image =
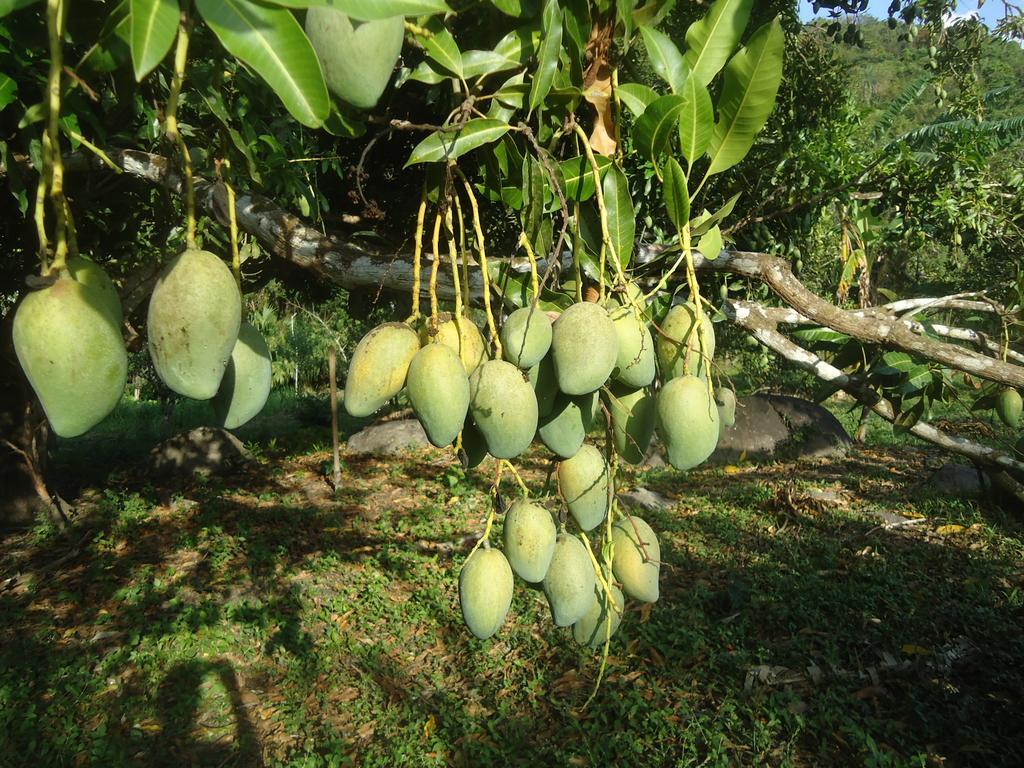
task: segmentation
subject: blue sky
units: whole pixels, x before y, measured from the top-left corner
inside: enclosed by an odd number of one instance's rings
[[[980,9],[981,17],[989,26],[993,26],[1002,13],[1002,4],[996,0],[987,0]],[[887,10],[891,0],[871,0],[869,4],[868,13],[880,19],[887,19]],[[978,3],[972,0],[965,2],[957,2],[956,14],[964,14],[978,9]],[[810,2],[806,0],[801,0],[800,7],[801,18],[806,21],[814,17]],[[823,11],[820,16],[826,16]]]

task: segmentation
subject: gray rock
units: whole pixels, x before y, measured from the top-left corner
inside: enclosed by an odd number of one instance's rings
[[[152,450],[146,464],[146,472],[162,477],[197,474],[209,476],[226,474],[252,459],[251,455],[238,438],[225,429],[212,427],[199,427],[188,432],[177,435],[161,443]]]
[[[738,400],[735,425],[724,430],[709,464],[722,464],[734,462],[745,453],[747,458],[754,459],[836,458],[844,456],[852,441],[840,422],[827,409],[813,402],[785,395],[759,394]]]
[[[413,450],[431,447],[422,425],[415,418],[374,424],[367,427],[350,437],[347,443],[346,450],[348,454],[386,456],[403,454]]]
[[[976,498],[988,495],[992,487],[991,480],[988,475],[973,466],[953,463],[947,463],[932,473],[922,487],[939,495]]]

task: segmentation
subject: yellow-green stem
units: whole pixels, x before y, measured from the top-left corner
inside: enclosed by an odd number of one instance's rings
[[[520,237],[520,244],[526,252],[531,268],[531,285],[534,295],[533,306],[536,307],[540,297],[540,289],[536,258],[528,237],[525,232],[521,232]]]
[[[191,158],[188,148],[179,129],[177,119],[177,111],[185,76],[190,35],[189,19],[186,10],[181,11],[174,61],[174,72],[166,109],[165,128],[168,139],[177,145],[181,156],[185,187],[186,205],[186,247],[193,250],[196,246],[196,223],[195,198]]]
[[[436,289],[437,285],[437,279],[440,261],[440,249],[439,245],[440,237],[440,231],[442,216],[439,208],[435,215],[435,219],[432,237],[432,250],[433,258],[429,283],[429,290],[431,326],[436,328],[437,324],[438,310],[438,302]]]
[[[420,314],[421,265],[424,225],[427,202],[426,184],[424,184],[421,194],[421,199],[417,214],[415,237],[413,265],[413,280],[411,300],[412,304],[412,314],[411,321],[417,320]]]
[[[64,0],[47,0],[47,25],[50,54],[50,64],[47,85],[47,102],[48,108],[47,139],[44,145],[44,170],[49,165],[49,192],[55,219],[55,244],[53,260],[49,267],[42,265],[44,273],[57,272],[65,268],[68,247],[67,240],[67,225],[63,186],[63,168],[59,138],[59,123],[61,104],[62,45],[64,26]]]
[[[445,205],[445,226],[448,243],[454,290],[455,317],[461,345],[461,321],[463,310],[460,274],[458,262],[458,251],[453,226],[452,205]]]
[[[483,283],[483,295],[488,327],[491,335],[495,351],[495,359],[502,359],[502,346],[498,334],[491,307],[490,290],[490,278],[488,270],[485,240],[477,202],[472,186],[467,178],[457,166],[452,165],[451,167],[461,180],[471,207],[476,242],[479,256]]]

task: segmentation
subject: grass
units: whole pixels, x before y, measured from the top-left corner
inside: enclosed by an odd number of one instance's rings
[[[167,487],[108,480],[126,475],[118,464],[82,469],[82,515],[70,539],[45,526],[2,539],[0,579],[20,572],[16,586],[0,593],[0,766],[158,766],[723,765],[1016,766],[1024,764],[1024,547],[1020,522],[978,503],[934,496],[919,482],[936,456],[916,446],[869,444],[843,460],[636,473],[629,478],[671,498],[671,508],[643,515],[661,536],[663,597],[651,608],[632,603],[611,648],[608,676],[590,709],[579,710],[592,689],[600,659],[552,625],[542,593],[518,584],[507,626],[492,640],[476,641],[461,624],[456,578],[466,550],[462,538],[481,529],[490,466],[464,474],[447,453],[429,451],[392,461],[346,456],[343,488],[333,494],[325,481],[329,435],[322,427],[308,427],[261,442],[259,463],[228,477]],[[522,463],[530,487],[541,488],[548,464],[538,453]],[[922,518],[921,524],[884,528],[880,511]],[[61,445],[69,471],[88,451]],[[812,489],[832,490],[831,501],[821,502]]]

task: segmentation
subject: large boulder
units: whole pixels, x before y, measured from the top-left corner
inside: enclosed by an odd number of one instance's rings
[[[723,429],[716,449],[709,459],[709,463],[725,464],[734,462],[744,455],[749,459],[836,458],[844,455],[853,442],[837,418],[822,406],[814,402],[786,395],[758,394],[739,399],[736,407],[735,424]]]
[[[251,460],[251,455],[239,439],[225,429],[213,427],[200,427],[167,439],[152,450],[146,464],[146,474],[162,478],[192,475],[216,476],[226,474]]]
[[[404,419],[369,425],[348,439],[345,451],[350,454],[361,455],[388,456],[405,454],[410,451],[432,447],[423,427],[417,419]]]

